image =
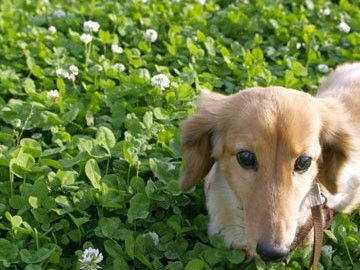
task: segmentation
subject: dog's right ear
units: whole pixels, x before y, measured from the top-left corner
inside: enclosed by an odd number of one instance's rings
[[[322,150],[322,160],[318,174],[318,179],[326,188],[330,193],[335,194],[338,190],[338,176],[345,163],[349,160],[355,148],[353,139],[354,135],[349,124],[348,114],[336,100],[328,99],[322,99],[322,118],[323,124],[320,139]]]
[[[199,98],[199,109],[195,114],[181,124],[181,144],[184,155],[185,170],[180,180],[180,187],[182,191],[186,191],[197,184],[199,182],[207,175],[214,163],[213,152],[213,147],[212,143],[216,140],[218,144],[218,139],[213,136],[216,136],[218,109],[220,101],[225,97],[224,95],[209,93],[202,93]]]

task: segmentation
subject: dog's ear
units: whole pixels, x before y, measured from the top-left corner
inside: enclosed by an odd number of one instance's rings
[[[182,191],[188,190],[196,184],[207,175],[215,161],[213,155],[213,144],[215,140],[218,142],[216,136],[218,109],[220,101],[226,97],[220,94],[202,93],[199,98],[199,107],[197,112],[192,116],[181,124],[181,142],[184,155],[185,170],[180,180],[180,187]]]
[[[341,169],[349,158],[350,154],[353,150],[353,138],[348,114],[337,101],[324,99],[322,102],[322,119],[323,123],[320,137],[320,141],[322,149],[322,160],[319,167],[318,180],[324,185],[327,190],[333,194],[337,192],[337,180]]]

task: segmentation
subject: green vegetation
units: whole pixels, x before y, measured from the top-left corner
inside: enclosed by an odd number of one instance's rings
[[[230,93],[254,85],[281,85],[314,93],[323,77],[337,64],[360,59],[360,1],[264,1],[207,0],[204,5],[194,0],[147,0],[90,1],[62,0],[1,0],[0,14],[0,269],[79,269],[84,250],[91,247],[100,251],[104,259],[97,264],[104,269],[302,269],[309,263],[310,248],[295,250],[286,262],[265,265],[261,260],[248,261],[241,251],[226,249],[218,235],[210,238],[206,234],[207,220],[202,186],[182,195],[177,186],[182,164],[182,157],[179,145],[179,123],[195,110],[197,94],[202,90]],[[351,216],[338,215],[330,230],[326,231],[325,246],[319,269],[360,269],[360,215],[358,211]]]

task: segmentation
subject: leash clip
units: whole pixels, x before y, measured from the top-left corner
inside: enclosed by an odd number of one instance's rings
[[[321,205],[326,204],[327,200],[327,199],[323,192],[321,192],[320,184],[317,182],[315,182],[312,189],[311,204],[313,206],[317,206]]]

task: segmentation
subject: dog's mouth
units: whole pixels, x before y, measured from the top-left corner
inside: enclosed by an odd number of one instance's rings
[[[294,239],[290,246],[291,247],[283,247],[274,245],[270,245],[265,243],[259,242],[256,247],[256,253],[265,261],[270,261],[274,262],[277,261],[281,261],[285,259],[291,251],[298,247],[302,247],[307,244],[310,233],[313,226],[312,219],[309,217],[305,223],[297,229]]]
[[[298,247],[303,247],[311,242],[311,237],[313,236],[312,232],[313,226],[313,221],[311,216],[309,216],[306,221],[303,225],[298,227],[294,239],[289,248],[285,248],[281,247],[271,246],[264,244],[258,243],[256,250],[257,254],[265,261],[280,261],[285,260],[289,253]],[[330,227],[332,223],[335,214],[334,210],[326,207],[322,209],[323,223],[323,228],[324,230]]]

